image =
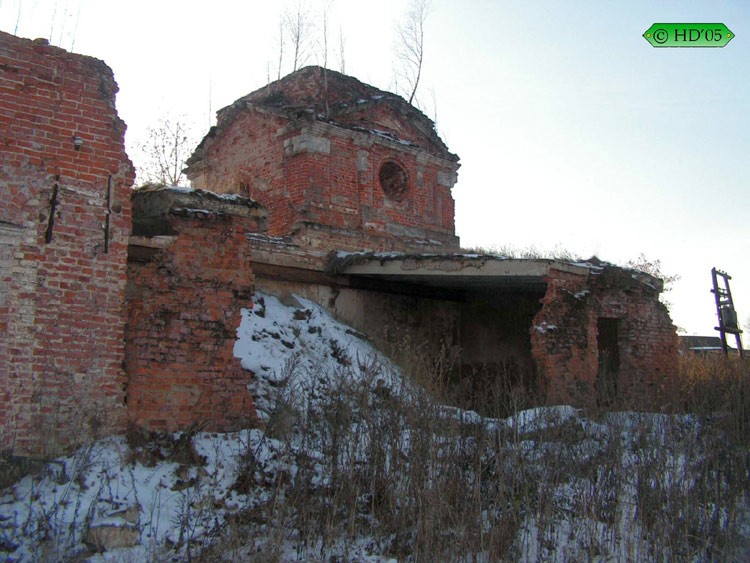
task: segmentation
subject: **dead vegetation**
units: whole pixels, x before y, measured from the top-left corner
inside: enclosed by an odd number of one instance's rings
[[[307,405],[294,432],[275,433],[272,419],[265,433],[279,436],[294,459],[295,472],[264,473],[259,463],[247,465],[251,481],[271,495],[263,502],[251,502],[234,517],[222,536],[204,550],[202,560],[290,560],[351,560],[364,553],[409,561],[477,559],[481,561],[531,559],[560,556],[589,559],[598,556],[643,560],[735,560],[748,553],[747,538],[739,532],[747,522],[748,467],[750,463],[747,406],[749,366],[722,358],[681,358],[681,377],[674,390],[675,401],[667,411],[638,414],[615,402],[606,409],[582,414],[566,408],[546,410],[533,424],[524,426],[518,418],[496,425],[471,413],[445,407],[447,388],[432,364],[421,366],[419,354],[412,354],[411,376],[430,391],[373,392],[372,381],[355,382],[342,378],[323,403]],[[517,412],[531,400],[522,388],[508,389],[496,412]]]
[[[503,245],[481,246],[462,248],[461,252],[469,254],[482,254],[500,256],[509,259],[526,259],[549,260],[556,260],[568,262],[580,262],[584,261],[583,257],[567,248],[558,245],[550,249],[539,248],[533,245],[525,248],[518,247],[508,244]]]
[[[150,560],[241,561],[331,560],[350,561],[375,556],[403,561],[585,559],[735,561],[750,554],[747,534],[750,455],[750,366],[733,358],[682,356],[670,404],[652,404],[640,414],[615,398],[607,407],[585,412],[566,407],[525,410],[539,400],[517,385],[493,395],[495,412],[512,414],[504,420],[490,419],[449,406],[453,394],[443,360],[428,359],[412,342],[399,342],[412,385],[391,388],[382,385],[380,366],[373,364],[364,377],[352,378],[349,366],[341,362],[329,388],[320,389],[316,400],[292,401],[282,384],[266,428],[240,434],[234,488],[225,496],[216,495],[217,462],[196,449],[197,430],[175,436],[147,435],[131,427],[125,460],[131,465],[175,462],[175,482],[166,490],[180,502],[165,540],[144,550]],[[56,478],[60,488],[70,490],[63,506],[36,511],[34,521],[0,519],[0,548],[9,558],[32,528],[44,533],[35,554],[41,557],[70,557],[77,528],[60,518],[64,508],[88,493],[100,503],[113,487],[110,474],[92,475],[98,449],[81,449],[74,464]],[[149,502],[140,497],[140,522],[146,521]],[[81,515],[86,533],[98,528]],[[160,537],[153,522],[148,533]],[[290,374],[299,367],[288,363]]]

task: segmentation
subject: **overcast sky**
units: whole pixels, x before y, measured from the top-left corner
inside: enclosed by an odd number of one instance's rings
[[[546,1],[434,0],[426,26],[425,66],[418,96],[421,109],[437,120],[438,130],[450,149],[462,158],[456,188],[456,230],[465,246],[559,249],[621,263],[642,254],[661,261],[664,273],[682,275],[669,295],[674,323],[693,334],[715,334],[716,318],[709,271],[714,266],[730,272],[736,307],[742,321],[750,316],[750,2],[631,1]],[[0,0],[0,30],[31,38],[43,37],[66,49],[103,59],[114,71],[120,89],[116,106],[128,126],[126,141],[133,155],[149,124],[165,113],[184,114],[202,136],[217,110],[276,77],[278,23],[283,7],[297,2],[207,1]],[[346,73],[384,89],[392,89],[394,25],[405,13],[407,0],[333,0],[329,18],[329,67],[339,71],[339,31],[343,33]],[[641,35],[654,22],[724,22],[737,36],[721,49],[655,49]],[[322,0],[307,2],[319,25]],[[321,48],[308,61],[322,63]],[[292,71],[288,58],[281,74]]]

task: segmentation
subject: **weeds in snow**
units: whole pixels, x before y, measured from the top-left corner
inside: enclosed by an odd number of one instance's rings
[[[406,338],[395,342],[401,352],[403,372],[393,367],[382,356],[349,346],[315,324],[316,312],[297,317],[299,335],[320,336],[319,348],[328,361],[305,360],[299,339],[278,370],[257,381],[266,426],[224,435],[192,431],[176,435],[145,434],[131,427],[126,438],[105,439],[64,460],[64,471],[27,476],[0,496],[0,555],[19,560],[51,560],[91,556],[104,545],[86,547],[93,530],[130,532],[132,560],[258,561],[395,559],[408,561],[585,560],[743,560],[750,554],[750,508],[748,504],[750,457],[750,368],[734,359],[683,357],[668,408],[654,404],[651,413],[630,411],[614,395],[605,409],[587,412],[563,406],[531,408],[540,400],[519,383],[509,383],[507,373],[499,373],[482,409],[494,419],[454,407],[457,391],[450,379],[450,351],[434,357]],[[273,329],[286,338],[295,331],[281,326]]]
[[[308,402],[298,419],[305,422],[274,445],[286,454],[294,471],[281,470],[266,478],[273,500],[247,509],[251,515],[229,527],[209,553],[228,542],[243,546],[232,553],[240,559],[322,560],[335,557],[343,561],[370,554],[401,560],[578,560],[598,557],[645,560],[679,559],[704,560],[735,560],[748,554],[748,452],[742,401],[750,374],[747,367],[721,359],[684,358],[672,412],[649,414],[625,411],[614,401],[606,411],[584,413],[566,406],[517,411],[507,420],[486,419],[469,412],[442,406],[451,390],[434,371],[434,363],[419,366],[419,353],[411,353],[410,381],[430,381],[430,394],[422,388],[377,388],[377,372],[356,380],[337,376],[321,402]],[[536,399],[524,395],[523,388],[513,388],[499,398],[494,412],[507,412]],[[713,402],[699,389],[710,385]]]

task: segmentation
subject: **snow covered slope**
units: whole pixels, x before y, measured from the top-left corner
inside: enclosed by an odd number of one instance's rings
[[[386,357],[372,346],[365,335],[337,321],[318,304],[300,297],[288,296],[285,300],[288,305],[282,303],[275,297],[259,292],[256,296],[253,309],[242,309],[242,319],[233,353],[241,359],[243,368],[253,372],[255,378],[250,388],[261,418],[267,421],[276,404],[276,400],[280,393],[300,407],[300,401],[319,400],[338,379],[345,378],[395,390],[404,385],[400,372]]]
[[[562,405],[520,411],[506,420],[482,419],[478,414],[434,403],[362,335],[332,318],[321,306],[295,296],[283,300],[258,293],[253,309],[244,310],[234,353],[254,375],[251,387],[264,426],[230,433],[146,435],[133,429],[127,435],[106,438],[50,463],[42,473],[27,476],[0,494],[0,560],[15,561],[115,561],[184,560],[200,554],[204,560],[267,561],[422,561],[429,552],[435,559],[475,561],[692,560],[746,560],[750,550],[748,451],[732,444],[720,423],[692,416],[620,412],[589,420],[580,410]]]

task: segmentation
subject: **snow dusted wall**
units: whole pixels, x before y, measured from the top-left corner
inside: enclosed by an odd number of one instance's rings
[[[593,264],[591,274],[583,276],[556,271],[550,273],[547,292],[541,302],[543,306],[534,318],[531,334],[532,353],[536,364],[540,384],[550,404],[590,405],[596,402],[605,404],[616,396],[628,402],[635,408],[645,404],[653,405],[653,399],[662,396],[677,375],[677,333],[666,308],[658,299],[662,281],[645,274],[612,266],[598,267]]]
[[[114,108],[117,88],[111,69],[100,60],[66,52],[41,40],[31,41],[0,32],[0,271],[0,449],[20,454],[51,455],[101,435],[124,429],[124,318],[122,314],[126,273],[127,238],[130,230],[130,188],[135,174],[123,146],[125,127]]]
[[[251,373],[243,371],[232,353],[243,308],[252,308],[254,278],[247,249],[247,233],[265,230],[265,210],[246,198],[175,188],[136,189],[133,198],[134,225],[128,266],[126,366],[129,377],[127,400],[129,417],[137,425],[151,430],[166,431],[184,430],[193,425],[201,425],[208,430],[238,429],[256,418],[253,400],[248,389]]]

